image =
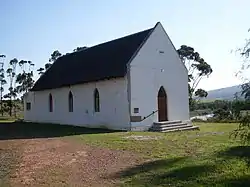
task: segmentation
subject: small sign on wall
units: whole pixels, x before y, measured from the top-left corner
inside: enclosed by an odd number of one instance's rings
[[[140,122],[142,120],[141,116],[130,116],[130,121],[133,122]]]
[[[134,108],[134,113],[136,113],[134,114],[139,113],[139,108]]]

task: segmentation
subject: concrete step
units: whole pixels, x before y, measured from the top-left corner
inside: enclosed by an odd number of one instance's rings
[[[156,125],[154,123],[153,128],[156,129],[168,127],[172,127],[177,126],[187,125],[187,123],[173,123],[175,124],[170,124]]]
[[[172,120],[174,121],[166,121],[158,122],[154,122],[152,126],[149,130],[149,131],[158,132],[173,132],[178,131],[195,130],[199,130],[199,127],[197,126],[193,126],[192,123],[190,123],[186,121],[176,120]]]
[[[192,125],[188,124],[184,125],[183,125],[168,127],[164,127],[158,130],[161,131],[170,130],[179,129],[192,127]]]
[[[154,125],[158,126],[171,124],[182,123],[182,121],[180,120],[175,120],[171,121],[166,121],[158,122],[154,122]]]
[[[179,128],[175,129],[160,131],[165,133],[172,132],[182,131],[195,130],[199,130],[199,126],[190,126],[192,127],[181,128],[177,129]]]

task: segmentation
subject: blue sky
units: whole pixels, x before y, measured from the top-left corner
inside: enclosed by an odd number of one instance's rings
[[[176,48],[183,44],[189,45],[195,48],[201,55],[212,67],[214,71],[210,78],[202,80],[199,87],[207,90],[234,85],[242,82],[234,76],[235,72],[240,69],[241,59],[229,51],[243,45],[245,40],[249,36],[248,33],[250,12],[249,11],[250,1],[246,0],[237,1],[235,0],[212,0],[208,1],[198,0],[128,0],[114,0],[100,1],[94,0],[90,1],[82,0],[43,0],[39,1],[29,0],[0,0],[0,54],[5,54],[7,57],[5,61],[6,63],[13,58],[32,60],[36,64],[35,70],[47,63],[51,53],[57,49],[62,53],[70,52],[75,48],[79,46],[90,46],[142,30],[152,27],[160,20]]]

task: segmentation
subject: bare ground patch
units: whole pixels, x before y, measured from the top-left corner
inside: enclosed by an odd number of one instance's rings
[[[18,151],[17,152],[19,145],[20,147],[20,142],[12,141],[13,140],[9,140],[7,141],[0,141],[0,186],[9,186],[9,180],[8,180],[11,173],[16,167],[18,164],[18,160],[20,159],[20,155]]]
[[[119,181],[115,179],[108,178],[112,173],[116,173],[128,167],[142,162],[142,159],[137,155],[133,153],[125,151],[119,151],[102,148],[98,148],[92,147],[78,143],[72,140],[60,138],[49,138],[45,139],[40,139],[18,140],[21,144],[20,148],[21,156],[16,170],[10,177],[11,186],[111,186],[116,185]]]

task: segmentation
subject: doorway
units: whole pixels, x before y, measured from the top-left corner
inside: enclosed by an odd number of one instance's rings
[[[161,86],[158,92],[158,99],[157,97],[158,103],[158,119],[159,123],[161,121],[166,121],[168,120],[167,101],[167,95],[165,89],[164,90],[163,86]]]

